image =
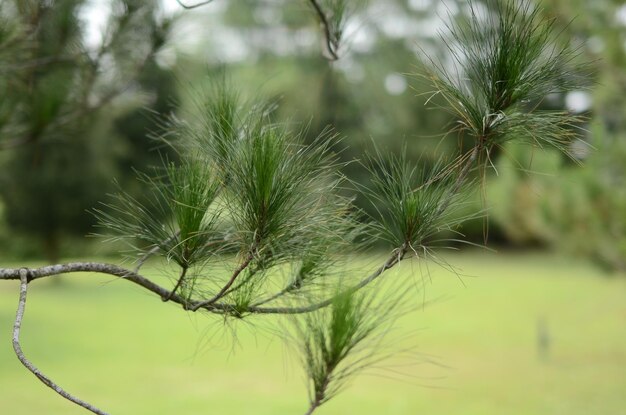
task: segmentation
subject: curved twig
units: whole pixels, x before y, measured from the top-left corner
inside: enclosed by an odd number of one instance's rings
[[[325,46],[328,54],[327,59],[331,61],[335,61],[339,59],[337,52],[337,46],[332,39],[330,23],[323,9],[317,0],[308,0],[315,12],[323,28]],[[205,0],[195,4],[189,5],[182,2],[182,0],[176,0],[180,6],[187,10],[198,8],[210,3],[214,0]]]
[[[260,271],[261,267],[257,265],[257,266],[251,269],[249,264],[247,268],[248,274],[243,279],[239,279],[237,283],[232,285],[224,294],[224,296],[228,295],[234,292],[239,290],[243,287],[254,278],[256,274]]]
[[[214,304],[217,301],[224,296],[227,291],[232,285],[240,274],[247,268],[254,258],[254,250],[252,250],[245,259],[240,265],[233,273],[229,280],[219,292],[210,299],[203,301],[196,304],[189,308],[192,311],[196,311],[200,308]]]
[[[154,246],[141,257],[138,261],[136,266],[133,271],[134,273],[138,273],[140,269],[150,257],[158,253],[161,248],[171,242],[175,239],[180,236],[180,230],[173,234],[173,235],[166,239],[161,243]]]
[[[256,303],[252,305],[256,306],[259,306],[273,301],[289,293],[295,289],[295,285],[294,284],[290,284],[286,286],[286,287],[279,291],[262,300],[261,300]]]
[[[184,4],[181,0],[176,0],[179,5],[185,9],[190,10],[190,9],[194,9],[205,5],[210,3],[214,0],[206,0],[192,5],[188,5]]]
[[[13,348],[20,362],[44,384],[66,399],[98,415],[108,415],[107,413],[80,399],[73,396],[54,383],[51,379],[46,376],[25,357],[20,344],[20,336],[21,324],[24,316],[29,278],[29,271],[23,268],[19,270],[20,282],[20,290],[19,301],[13,331]]]
[[[170,298],[170,301],[179,304],[186,310],[196,311],[201,309],[218,314],[233,314],[240,315],[241,313],[235,305],[216,302],[210,303],[206,300],[189,300],[159,285],[139,274],[114,264],[87,262],[77,262],[73,263],[51,265],[29,270],[27,278],[28,282],[39,279],[68,273],[87,272],[100,273],[115,276],[130,281],[155,294],[162,298]],[[319,310],[332,304],[334,296],[326,300],[306,306],[298,307],[261,307],[254,305],[245,309],[245,313],[256,314],[304,314]],[[382,273],[398,264],[404,257],[407,251],[407,247],[402,247],[393,251],[391,257],[380,267],[367,277],[348,289],[348,291],[355,291],[367,285],[379,277]],[[0,280],[20,280],[20,269],[5,268],[0,270]]]
[[[162,300],[165,302],[169,301],[176,291],[182,284],[186,275],[188,269],[187,267],[183,267],[180,275],[174,287],[171,291],[170,294],[166,297],[162,297]]]
[[[307,411],[304,415],[309,415],[313,414],[314,411],[321,406],[321,404],[320,399],[316,397],[310,404],[310,405]]]
[[[160,246],[156,245],[148,251],[141,257],[137,263],[136,267],[133,270],[133,272],[137,273],[139,272],[141,268],[149,258],[157,253],[158,253],[161,248]]]
[[[276,298],[280,294],[285,290],[273,295],[267,300],[263,300],[248,308],[251,310],[256,310],[252,312],[261,313],[284,314],[301,314],[313,312],[331,305],[338,296],[334,296],[318,303],[312,304],[308,306],[298,307],[267,307],[263,308],[258,306]],[[353,286],[348,288],[337,295],[343,295],[355,292],[364,287],[382,275],[384,272],[398,264],[405,256],[408,250],[408,245],[404,244],[401,248],[395,249],[385,263],[368,276]]]
[[[61,274],[81,272],[87,272],[100,273],[118,277],[130,281],[155,294],[162,298],[167,298],[169,295],[171,301],[186,307],[187,302],[184,298],[157,284],[137,273],[114,264],[87,262],[73,262],[75,263],[57,264],[29,270],[28,282],[43,278],[55,276]],[[0,269],[0,280],[20,280],[19,269]],[[216,304],[206,310],[228,311],[230,306]]]
[[[339,59],[339,57],[335,49],[336,45],[334,45],[332,40],[330,24],[327,17],[325,13],[320,5],[317,0],[309,0],[309,2],[315,11],[320,21],[320,24],[323,26],[325,41],[326,48],[329,55],[328,60],[335,61]]]

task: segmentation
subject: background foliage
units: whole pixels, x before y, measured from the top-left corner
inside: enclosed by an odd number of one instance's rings
[[[182,112],[192,110],[195,90],[227,70],[234,83],[279,102],[277,118],[307,123],[306,140],[311,141],[330,124],[346,138],[337,147],[343,160],[361,157],[364,148],[371,147],[372,140],[393,151],[406,146],[408,159],[431,165],[442,151],[455,152],[458,144],[453,134],[441,139],[450,116],[424,107],[431,86],[408,74],[419,72],[424,52],[447,63],[451,58],[436,37],[450,20],[456,20],[469,11],[468,3],[423,1],[355,2],[338,17],[346,22],[338,61],[330,63],[323,57],[319,30],[306,2],[271,1],[217,2],[173,17],[177,4],[113,2],[107,34],[100,44],[90,45],[88,36],[94,29],[93,10],[107,11],[106,6],[94,6],[86,2],[62,2],[64,7],[48,7],[35,1],[3,4],[3,62],[4,114],[18,114],[2,119],[4,147],[24,139],[32,144],[2,151],[4,173],[2,246],[15,254],[37,253],[29,239],[16,244],[6,242],[7,232],[15,229],[38,238],[47,256],[53,259],[68,235],[85,235],[94,220],[84,212],[94,206],[100,192],[111,188],[111,176],[136,195],[142,191],[131,179],[130,167],[141,169],[160,162],[154,144],[146,135],[157,130],[149,112],[167,113],[180,104]],[[596,1],[589,11],[580,6],[553,1],[542,2],[543,12],[564,35],[559,39],[578,49],[582,59],[592,59],[595,84],[580,97],[585,115],[591,115],[594,126],[585,141],[602,151],[610,141],[620,147],[624,105],[612,87],[622,85],[623,47],[616,40],[624,30],[623,13],[618,2]],[[504,184],[496,186],[506,194],[475,201],[478,208],[498,204],[490,225],[490,238],[494,243],[542,245],[560,249],[576,227],[541,218],[542,213],[517,203],[499,204],[512,190]],[[620,235],[622,196],[607,192],[614,225],[592,227],[598,243],[594,249],[577,247],[615,268],[624,260],[613,242]],[[622,158],[612,151],[612,156],[579,168],[564,161],[552,167],[570,172],[587,171],[585,183],[596,180],[596,188],[613,186],[614,180]],[[555,206],[571,196],[561,195],[570,179],[553,170],[553,191],[528,198]],[[555,94],[541,104],[553,110],[566,109],[575,96]],[[360,163],[350,163],[343,170],[352,179],[364,182],[369,175]],[[472,240],[483,241],[483,223],[479,220],[467,223],[465,231]],[[527,222],[544,223],[521,238],[514,217]],[[582,196],[596,222],[605,224],[592,200],[593,190]],[[24,71],[13,67],[17,54],[27,57],[26,62],[46,61],[44,65],[31,65]],[[505,161],[507,150],[494,152],[492,162],[517,165],[520,160]],[[65,121],[83,108],[87,98],[94,104],[75,121]],[[532,149],[512,151],[521,159],[534,161]],[[495,3],[476,3],[476,12],[483,13]],[[489,182],[509,181],[488,170]],[[64,183],[53,192],[42,177],[51,182]],[[17,100],[21,109],[18,113],[6,111]],[[570,216],[565,209],[558,208],[554,216]],[[47,205],[59,206],[59,212],[40,208]],[[365,201],[358,201],[365,210],[372,209]],[[578,216],[576,222],[593,223]],[[586,150],[581,159],[595,152]],[[533,171],[532,162],[524,167]]]
[[[254,307],[270,303],[291,306],[292,301],[328,299],[329,306],[294,322],[309,382],[311,411],[329,399],[341,388],[346,377],[377,358],[366,342],[387,328],[393,309],[414,292],[403,289],[384,310],[369,296],[334,290],[354,277],[338,267],[332,254],[367,238],[358,220],[368,217],[394,250],[381,269],[395,265],[408,252],[428,254],[431,241],[450,236],[468,212],[486,211],[488,215],[468,222],[462,230],[472,240],[507,246],[552,248],[589,257],[613,271],[626,267],[623,100],[614,91],[623,87],[623,32],[626,8],[614,2],[598,2],[583,18],[572,21],[571,5],[552,0],[535,10],[529,2],[522,26],[508,25],[520,18],[497,2],[437,2],[429,0],[353,2],[347,9],[342,1],[322,2],[330,12],[327,39],[306,2],[273,1],[216,2],[190,12],[172,14],[172,7],[156,2],[115,1],[97,5],[84,1],[34,1],[1,3],[0,82],[4,95],[0,108],[1,213],[0,246],[6,254],[49,258],[81,254],[91,248],[62,243],[91,230],[94,216],[85,213],[96,204],[101,227],[113,232],[115,242],[130,243],[140,255],[155,249],[180,268],[177,275],[168,275],[185,302],[219,291],[207,304],[224,298],[233,317],[242,318]],[[453,197],[458,186],[441,164],[473,143],[480,143],[478,181],[485,190],[467,203]],[[541,314],[536,325],[539,358],[543,356],[551,337]],[[225,72],[239,88],[271,99],[244,101],[223,82]],[[240,263],[232,277],[203,280],[204,272],[232,266]],[[544,17],[562,36],[552,39],[534,23]],[[97,205],[104,192],[114,192],[113,177],[121,188],[110,203]],[[94,11],[103,18],[105,30],[93,40]],[[347,214],[356,190],[366,190],[357,199],[358,215]],[[592,67],[571,71],[563,66],[590,60]],[[153,172],[132,183],[133,169]],[[206,249],[215,242],[225,246],[220,252]],[[575,54],[554,53],[567,45]],[[492,13],[504,11],[504,19],[497,21]],[[353,287],[376,279],[376,272]],[[237,252],[238,257],[225,259],[221,254]],[[455,31],[457,26],[482,30]],[[580,83],[593,72],[592,83]],[[399,156],[383,157],[389,150]]]

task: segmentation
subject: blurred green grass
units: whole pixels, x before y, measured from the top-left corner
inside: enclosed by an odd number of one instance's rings
[[[402,319],[394,335],[409,337],[399,342],[401,349],[411,344],[411,353],[400,353],[385,369],[361,375],[340,395],[319,410],[319,414],[451,414],[474,415],[507,414],[596,414],[611,415],[626,414],[626,277],[608,277],[584,262],[536,253],[504,253],[466,252],[445,257],[466,276],[460,278],[433,265],[424,292],[415,291],[415,303],[438,299]],[[189,314],[130,284],[102,276],[64,276],[64,284],[56,285],[47,280],[34,283],[30,290],[22,336],[24,352],[42,371],[72,393],[113,414],[304,414],[308,400],[298,361],[274,334],[275,320],[255,317],[241,322],[225,322],[217,316]],[[57,396],[20,365],[11,349],[11,331],[18,294],[18,283],[0,283],[0,414],[23,415],[48,414],[81,414],[85,412]],[[544,323],[550,339],[549,355],[542,359],[537,352],[539,325]],[[405,264],[400,272],[408,272],[417,265]],[[236,341],[230,330],[236,326]]]

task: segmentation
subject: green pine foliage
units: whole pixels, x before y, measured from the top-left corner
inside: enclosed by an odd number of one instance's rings
[[[175,130],[165,134],[166,138],[177,137],[170,144],[176,148],[181,160],[178,165],[167,164],[157,179],[141,173],[141,179],[153,195],[146,204],[123,192],[113,195],[113,201],[96,211],[101,229],[106,229],[112,240],[122,240],[131,244],[138,259],[155,251],[178,264],[183,272],[195,267],[190,274],[204,276],[211,261],[226,250],[237,252],[240,264],[231,284],[213,295],[233,299],[241,310],[253,302],[269,302],[303,289],[320,277],[334,260],[332,256],[340,249],[345,249],[353,243],[363,228],[351,206],[351,200],[340,193],[343,181],[340,166],[330,148],[337,136],[329,130],[322,133],[314,144],[307,146],[302,143],[304,132],[293,132],[284,125],[273,123],[267,111],[250,111],[245,117],[239,115],[244,105],[228,87],[219,86],[215,102],[201,106],[199,123],[173,119],[166,123]],[[293,267],[294,274],[277,297],[263,300],[257,296],[266,291],[260,288],[269,268],[284,266]],[[209,287],[220,283],[219,277],[195,284],[198,294],[207,295]],[[252,108],[269,108],[260,104]],[[172,218],[164,224],[162,217]]]
[[[408,161],[406,154],[385,156],[378,150],[363,163],[372,176],[371,185],[350,190],[361,193],[373,204],[375,213],[364,221],[346,191],[347,183],[340,172],[344,166],[333,151],[341,142],[332,130],[324,130],[312,143],[306,144],[307,129],[274,121],[274,105],[246,100],[224,80],[207,93],[196,97],[196,112],[190,117],[172,117],[164,123],[163,141],[175,149],[181,161],[166,165],[159,177],[140,176],[154,194],[149,204],[141,203],[122,192],[105,209],[96,212],[102,228],[133,245],[141,261],[155,253],[172,260],[180,267],[180,276],[168,299],[172,299],[179,286],[184,294],[184,307],[194,311],[202,309],[241,319],[256,313],[292,315],[310,388],[310,413],[337,394],[350,376],[376,360],[376,349],[396,318],[407,309],[401,306],[403,295],[383,293],[375,280],[407,257],[422,260],[433,250],[433,240],[442,230],[452,230],[465,219],[454,213],[461,204],[474,168],[486,166],[481,157],[510,140],[557,147],[565,152],[579,120],[567,113],[539,111],[534,107],[549,93],[568,90],[580,84],[569,68],[577,54],[557,48],[551,37],[552,24],[541,21],[538,11],[525,2],[509,2],[493,7],[494,13],[479,17],[473,9],[469,18],[452,27],[447,49],[458,67],[456,72],[438,63],[429,77],[446,110],[459,119],[453,130],[473,138],[472,150],[447,163],[443,159],[428,168],[419,168]],[[345,253],[358,246],[357,241],[371,242],[380,239],[390,244],[390,256],[377,270],[354,283]],[[345,2],[331,2],[338,10],[324,17],[343,21]],[[221,255],[228,250],[235,255],[226,259]]]
[[[393,318],[398,316],[393,311],[399,302],[387,298],[383,304],[377,303],[372,296],[351,292],[338,292],[328,308],[307,315],[296,323],[296,334],[306,374],[309,380],[309,397],[312,411],[326,402],[340,392],[350,378],[382,357],[380,341],[393,322]]]
[[[188,134],[192,142],[199,146],[199,150],[205,152],[216,164],[221,174],[227,175],[231,165],[231,154],[240,136],[245,132],[241,130],[247,125],[245,118],[253,113],[252,109],[246,108],[239,95],[227,82],[220,82],[208,93],[196,97],[195,103],[202,113],[198,122],[200,126],[184,129],[184,134]]]
[[[425,77],[433,84],[435,94],[442,101],[441,108],[450,113],[458,120],[450,132],[460,132],[470,137],[487,152],[492,148],[511,140],[523,141],[539,147],[551,146],[565,152],[581,123],[580,117],[561,111],[537,110],[538,105],[547,95],[583,88],[586,66],[577,64],[578,51],[570,48],[560,48],[554,36],[554,21],[542,19],[541,10],[530,1],[494,1],[487,2],[486,12],[480,14],[475,4],[470,3],[470,16],[448,27],[449,35],[441,34],[452,64],[445,64],[431,59],[432,69]]]
[[[351,8],[355,2],[347,0],[323,0],[322,3],[323,8],[326,12],[328,23],[328,27],[329,43],[333,51],[337,52],[339,49],[344,39],[344,31]]]
[[[218,186],[213,174],[195,159],[176,166],[171,163],[166,166],[164,177],[156,179],[141,174],[142,181],[152,190],[152,196],[146,204],[123,192],[113,195],[117,203],[105,205],[106,209],[97,209],[96,213],[100,219],[101,226],[107,228],[114,236],[111,240],[122,240],[129,243],[142,253],[157,246],[164,256],[174,261],[182,268],[187,268],[210,257],[207,248],[214,237],[214,228],[219,212],[208,211],[217,196]],[[165,225],[162,218],[172,218]]]
[[[372,218],[373,227],[379,235],[393,247],[407,247],[413,250],[422,250],[434,236],[445,230],[450,230],[466,219],[453,213],[462,201],[462,192],[455,191],[456,178],[448,164],[441,160],[430,167],[420,168],[409,163],[406,158],[406,150],[399,156],[392,154],[385,157],[380,153],[369,157],[368,168],[372,175],[371,186],[365,193],[376,210],[376,216]]]
[[[169,74],[156,65],[155,53],[163,45],[164,37],[169,29],[169,18],[157,15],[160,8],[158,0],[115,0],[95,7],[111,7],[111,13],[102,12],[107,15],[102,41],[97,45],[91,45],[83,15],[92,2],[85,0],[2,0],[0,4],[0,184],[0,196],[4,205],[3,217],[8,229],[22,233],[41,245],[40,250],[52,264],[62,255],[77,255],[61,249],[70,241],[83,237],[94,225],[93,217],[87,213],[107,191],[112,191],[111,177],[117,177],[127,192],[141,199],[142,188],[128,186],[130,165],[142,168],[159,160],[157,155],[146,150],[152,143],[144,137],[151,126],[144,111],[141,118],[127,119],[144,105],[157,113],[167,111],[160,102],[153,105],[147,97],[158,101],[170,93],[165,91]],[[114,131],[115,126],[132,126],[123,133]]]

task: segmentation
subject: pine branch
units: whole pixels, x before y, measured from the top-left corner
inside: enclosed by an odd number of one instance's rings
[[[208,4],[212,2],[214,0],[206,0],[192,5],[188,5],[184,4],[181,0],[176,0],[179,5],[185,9],[190,10],[190,9],[194,9]]]
[[[186,275],[188,269],[187,267],[183,267],[180,275],[174,287],[168,296],[161,299],[165,302],[169,301],[171,298],[182,284]]]
[[[152,256],[158,253],[161,248],[160,244],[155,246],[145,253],[138,261],[136,266],[133,270],[134,273],[138,273],[147,260]],[[161,245],[166,246],[174,240],[180,235],[180,231],[177,231],[176,233],[164,241]]]
[[[180,305],[186,310],[197,311],[201,309],[218,314],[227,314],[240,315],[235,305],[215,302],[214,297],[208,300],[189,300],[155,283],[144,276],[114,264],[90,262],[73,262],[75,263],[56,264],[28,270],[28,282],[40,279],[69,273],[84,272],[100,273],[118,277],[138,285],[162,298],[167,298],[171,301]],[[336,295],[320,302],[306,306],[298,307],[261,307],[254,305],[246,308],[244,312],[252,314],[304,314],[319,310],[331,305]],[[340,293],[356,292],[378,278],[386,271],[392,268],[400,262],[408,250],[407,246],[393,251],[391,255],[386,262],[371,274],[353,286]],[[20,280],[20,269],[0,268],[0,280]],[[243,270],[242,266],[246,261],[237,269],[242,268],[239,273]]]
[[[20,339],[21,326],[25,311],[27,295],[27,291],[29,280],[29,271],[24,268],[18,270],[20,282],[20,290],[19,301],[13,331],[13,347],[16,354],[21,363],[43,383],[47,386],[66,399],[88,410],[93,413],[100,415],[108,415],[107,413],[80,399],[70,394],[60,387],[44,374],[26,358],[21,348]]]
[[[239,275],[247,268],[254,258],[254,250],[252,250],[244,260],[234,272],[229,280],[223,287],[215,296],[208,300],[200,302],[189,309],[192,311],[196,311],[200,308],[212,305],[214,303],[224,296],[228,290],[233,284]]]
[[[377,269],[371,274],[356,284],[344,290],[338,294],[332,297],[317,303],[301,307],[273,307],[263,308],[258,306],[269,301],[262,301],[250,307],[248,311],[259,313],[284,314],[304,314],[316,311],[322,309],[331,305],[338,296],[344,295],[355,292],[363,288],[381,276],[386,271],[392,268],[400,262],[405,256],[408,251],[408,246],[404,245],[402,247],[393,251],[391,255],[384,264]],[[271,296],[275,297],[276,295]]]
[[[329,60],[334,61],[339,59],[336,49],[337,45],[332,41],[331,30],[330,24],[326,14],[317,0],[309,0],[309,2],[313,8],[317,15],[324,32],[324,38],[327,51],[329,55]]]

